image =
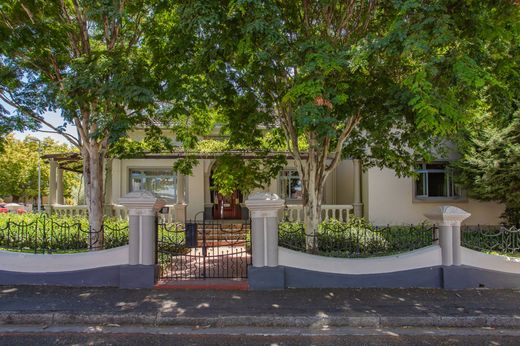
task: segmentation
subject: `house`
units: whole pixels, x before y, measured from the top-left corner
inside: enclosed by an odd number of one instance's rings
[[[399,179],[391,169],[370,168],[363,171],[359,160],[343,160],[328,178],[322,203],[329,212],[331,217],[348,214],[367,217],[374,224],[380,225],[393,224],[416,224],[425,220],[424,214],[439,205],[451,205],[459,207],[471,213],[471,217],[467,220],[466,224],[498,224],[504,209],[503,205],[493,202],[482,202],[469,198],[455,183],[452,175],[446,166],[452,157],[431,163],[418,165],[419,180],[411,177]],[[219,196],[212,188],[212,177],[215,159],[208,155],[202,157],[190,176],[184,176],[173,173],[172,166],[179,155],[161,156],[153,155],[148,157],[128,159],[113,159],[112,164],[112,176],[106,183],[106,203],[115,205],[113,213],[120,216],[121,208],[117,206],[117,201],[129,192],[143,190],[152,191],[169,198],[172,204],[170,212],[171,216],[179,221],[200,218],[244,219],[249,215],[243,204],[246,197],[239,190],[229,197]],[[293,160],[288,160],[287,166],[282,170],[277,178],[272,180],[265,190],[276,194],[285,199],[288,208],[297,210],[292,219],[301,218],[301,184]],[[51,194],[49,199],[53,205],[62,201],[60,194],[60,170],[51,158],[51,179],[58,179],[50,182]],[[144,137],[144,131],[138,130],[131,135],[136,139]],[[54,210],[59,211],[74,208],[54,205]]]

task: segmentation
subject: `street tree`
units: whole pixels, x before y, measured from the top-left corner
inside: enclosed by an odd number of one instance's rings
[[[294,158],[303,186],[306,233],[311,234],[317,230],[321,217],[321,203],[326,179],[342,159],[348,157],[362,160],[365,166],[391,167],[400,175],[413,174],[416,162],[431,160],[433,151],[443,139],[451,136],[473,119],[475,109],[482,100],[477,91],[488,84],[488,71],[477,63],[479,56],[473,48],[475,41],[482,47],[492,44],[489,35],[476,33],[475,15],[485,13],[489,20],[489,28],[493,28],[495,22],[504,20],[513,25],[512,18],[518,18],[518,8],[513,0],[496,3],[445,0],[432,2],[416,0],[383,2],[369,0],[349,1],[225,1],[213,2],[193,0],[187,3],[172,1],[172,5],[164,9],[163,17],[176,20],[164,20],[154,27],[163,39],[159,56],[168,56],[180,47],[169,45],[168,41],[183,37],[183,52],[187,65],[198,77],[195,84],[185,80],[184,85],[202,88],[207,107],[216,109],[226,118],[231,142],[251,143],[262,137],[266,129],[281,128],[288,149]],[[169,66],[161,64],[166,80]],[[501,18],[502,13],[515,14]]]
[[[94,244],[102,244],[103,208],[103,161],[110,143],[120,138],[136,123],[146,124],[146,115],[154,110],[152,79],[148,70],[147,54],[142,42],[142,35],[149,13],[149,4],[146,0],[126,1],[95,1],[63,0],[55,1],[1,0],[0,6],[0,101],[8,107],[0,107],[0,129],[39,129],[43,127],[60,134],[80,151],[83,161],[84,186],[88,209],[90,226]],[[58,111],[61,115],[64,123],[56,125],[46,115],[46,111]],[[77,131],[76,136],[65,131],[66,125],[73,125]]]
[[[43,139],[39,144],[33,141],[28,136],[23,140],[18,140],[12,134],[5,137],[4,149],[0,157],[0,196],[5,197],[11,197],[13,202],[21,202],[34,201],[38,195],[38,163],[40,151],[42,155],[48,154],[65,153],[73,150],[70,145],[60,144],[50,138]],[[78,187],[80,178],[78,174],[71,172],[64,172],[63,176],[64,182],[64,197],[68,198],[72,198],[72,189]],[[41,191],[43,197],[48,193],[48,188],[49,166],[45,164],[41,160]]]

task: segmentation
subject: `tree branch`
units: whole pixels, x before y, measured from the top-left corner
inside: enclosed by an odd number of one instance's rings
[[[53,125],[47,121],[41,116],[37,114],[33,111],[27,108],[20,105],[8,98],[4,95],[0,93],[0,99],[12,107],[16,109],[29,117],[37,122],[46,126],[50,128],[57,133],[61,135],[72,144],[78,148],[80,143],[79,143],[78,139],[69,134],[64,132]]]
[[[361,119],[361,112],[363,108],[360,108],[357,113],[353,116],[349,118],[344,129],[340,135],[338,139],[338,143],[336,145],[334,153],[335,153],[331,163],[326,167],[325,172],[328,175],[331,171],[335,169],[340,160],[342,148],[345,141],[354,128],[359,122]]]

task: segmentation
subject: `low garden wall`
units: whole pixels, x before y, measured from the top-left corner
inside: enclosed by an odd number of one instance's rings
[[[447,206],[440,207],[430,214],[426,215],[439,228],[432,231],[429,245],[425,246],[426,237],[418,238],[420,249],[387,256],[367,258],[348,258],[352,257],[364,257],[363,251],[370,253],[377,253],[383,249],[390,250],[400,250],[395,237],[387,237],[375,228],[363,233],[358,230],[336,233],[321,229],[311,238],[297,230],[288,232],[282,227],[284,233],[281,238],[284,246],[278,247],[279,222],[274,216],[283,206],[284,202],[275,195],[266,193],[253,195],[246,203],[252,214],[253,266],[249,273],[249,284],[252,289],[270,289],[320,287],[332,288],[337,287],[419,287],[456,289],[485,287],[496,288],[520,288],[520,258],[514,258],[509,256],[486,254],[463,247],[463,243],[472,244],[471,240],[476,238],[470,233],[465,239],[461,235],[461,223],[470,215],[459,208]],[[343,250],[325,245],[331,240],[343,246]],[[506,238],[501,229],[494,237]],[[287,245],[299,251],[282,247]],[[273,247],[279,250],[275,253],[271,252]],[[345,258],[332,257],[338,254]],[[516,236],[516,229],[511,232]],[[403,249],[411,249],[408,245]],[[408,242],[413,246],[415,242]],[[519,253],[515,247],[515,254]]]
[[[76,286],[120,286],[121,267],[129,264],[129,254],[128,245],[106,250],[69,254],[35,254],[19,252],[0,251],[0,284],[42,284]]]

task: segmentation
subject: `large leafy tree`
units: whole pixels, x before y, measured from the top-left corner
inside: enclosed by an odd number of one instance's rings
[[[195,1],[180,2],[164,9],[164,17],[177,19],[155,27],[163,39],[162,52],[169,52],[168,41],[183,37],[186,65],[199,77],[196,86],[203,89],[207,106],[217,108],[226,118],[231,142],[254,143],[262,134],[265,128],[281,128],[288,149],[296,160],[296,167],[303,182],[306,230],[309,234],[315,231],[320,220],[322,196],[326,179],[344,156],[361,159],[366,166],[390,167],[400,174],[412,173],[415,162],[431,159],[431,153],[440,140],[452,135],[472,118],[482,99],[477,91],[489,82],[489,72],[477,63],[479,53],[472,47],[477,39],[481,46],[492,43],[487,35],[475,35],[474,15],[480,13],[518,12],[513,0],[496,3],[445,0],[432,2],[416,0],[380,2],[367,0],[351,1],[214,1]],[[163,71],[168,71],[167,65],[162,64]],[[495,21],[500,16],[488,16]],[[184,85],[195,85],[184,80]]]
[[[151,77],[148,71],[147,53],[142,43],[142,34],[151,10],[146,0],[127,1],[61,0],[52,1],[36,0],[1,0],[0,5],[0,100],[15,111],[9,112],[7,108],[0,107],[0,129],[18,129],[46,127],[62,135],[81,152],[90,225],[95,244],[102,244],[103,206],[103,160],[111,142],[121,138],[134,123],[145,123],[144,115],[153,110],[154,102]],[[53,124],[46,116],[48,110],[59,110],[63,118],[63,125]],[[71,135],[63,129],[70,123],[77,129],[77,136]]]
[[[470,196],[482,200],[494,200],[504,203],[506,207],[505,217],[507,222],[518,225],[520,221],[520,50],[520,6],[505,6],[506,2],[501,2],[493,7],[493,11],[483,11],[479,6],[468,8],[467,12],[473,11],[469,16],[472,20],[466,27],[461,27],[469,39],[466,42],[477,64],[482,67],[480,87],[478,93],[480,100],[479,105],[475,110],[475,121],[465,126],[455,139],[462,157],[454,163],[460,182],[467,190]]]
[[[42,140],[39,148],[37,143],[28,138],[24,140],[17,140],[12,134],[5,137],[5,144],[4,149],[0,158],[0,196],[5,197],[11,197],[14,202],[28,201],[29,200],[34,201],[38,195],[38,158],[40,149],[42,155],[47,154],[66,153],[72,150],[71,146],[64,144],[60,144],[50,138],[46,138]],[[72,197],[72,189],[79,185],[79,174],[71,172],[64,172],[64,197]],[[42,159],[41,164],[41,190],[44,197],[48,192],[49,165],[44,164]]]

